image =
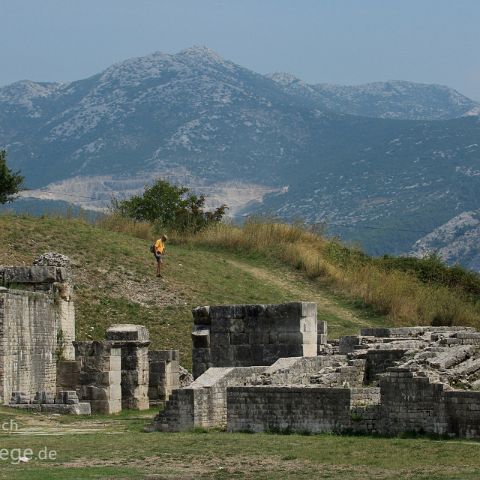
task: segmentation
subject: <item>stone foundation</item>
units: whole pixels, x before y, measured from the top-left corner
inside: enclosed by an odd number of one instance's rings
[[[188,388],[174,390],[163,412],[156,417],[150,430],[179,431],[197,427],[212,428],[225,428],[229,431],[318,433],[356,433],[394,435],[407,432],[480,439],[480,334],[470,327],[426,327],[363,329],[361,335],[342,337],[339,341],[327,342],[325,325],[319,325],[314,339],[324,342],[314,347],[319,356],[303,355],[278,358],[269,367],[265,364],[274,351],[297,351],[305,346],[298,332],[294,333],[298,320],[303,318],[303,303],[275,306],[259,306],[203,307],[194,311],[193,357],[196,374],[212,363],[223,363],[222,367],[210,367]],[[291,342],[290,346],[283,344],[277,350],[265,343],[268,337]],[[310,324],[307,320],[300,328],[310,339]],[[238,366],[256,361],[260,363],[255,366]],[[308,311],[317,311],[309,304]]]

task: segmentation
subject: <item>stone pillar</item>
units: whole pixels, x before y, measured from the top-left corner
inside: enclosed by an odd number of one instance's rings
[[[327,323],[326,321],[318,320],[317,323],[317,342],[318,350],[320,350],[324,347],[322,346],[327,344]]]
[[[173,390],[180,387],[179,374],[179,350],[164,350],[162,351],[149,351],[149,397],[150,405],[167,402]]]
[[[79,399],[91,402],[91,408],[93,413],[111,414],[120,412],[122,408],[121,375],[121,350],[115,346],[113,342],[102,342],[95,341],[91,342],[74,342],[76,357],[80,367],[79,382]]]
[[[75,360],[75,350],[73,346],[75,339],[75,313],[72,293],[73,291],[73,276],[71,266],[71,260],[66,256],[56,252],[48,252],[34,259],[32,269],[46,268],[55,271],[55,280],[50,287],[54,295],[56,307],[57,323],[57,334],[58,352],[62,360]]]
[[[73,344],[75,340],[75,314],[74,303],[71,296],[72,286],[67,282],[55,283],[55,296],[57,319],[57,339],[59,351],[63,360],[75,360],[75,350]]]
[[[122,402],[122,408],[127,409],[131,409],[144,410],[149,408],[149,400],[148,396],[149,384],[149,366],[148,347],[150,343],[148,330],[143,326],[139,325],[123,324],[112,325],[107,331],[106,336],[107,340],[112,342],[117,348],[121,349],[121,369],[122,373],[121,380]]]

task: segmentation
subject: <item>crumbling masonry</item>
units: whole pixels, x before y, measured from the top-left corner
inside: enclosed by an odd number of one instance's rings
[[[327,324],[317,320],[317,309],[314,303],[297,302],[280,305],[240,305],[201,307],[193,311],[193,369],[195,380],[192,384],[180,365],[177,350],[151,351],[148,329],[136,324],[114,324],[107,330],[105,341],[75,341],[75,312],[72,297],[72,280],[68,257],[50,252],[40,257],[29,267],[0,267],[0,403],[37,411],[82,414],[93,412],[116,413],[124,408],[143,409],[156,404],[167,404],[151,425],[152,430],[179,431],[200,427],[219,427],[232,431],[347,432],[392,435],[404,432],[435,434],[480,439],[480,333],[469,327],[427,327],[362,329],[360,335],[343,337],[336,341],[327,341]]]
[[[179,431],[199,427],[225,428],[229,431],[247,431],[366,433],[393,435],[404,432],[424,433],[480,439],[480,333],[469,327],[427,327],[362,329],[360,335],[343,337],[338,341],[326,341],[326,323],[316,320],[316,305],[308,303],[292,303],[281,305],[243,305],[201,308],[194,310],[193,345],[193,369],[197,378],[191,385],[174,391],[164,410],[155,418],[150,430]]]
[[[19,408],[50,412],[88,414],[92,411],[107,414],[120,412],[124,408],[142,410],[167,401],[173,389],[180,387],[180,370],[178,350],[149,351],[149,333],[145,327],[138,325],[113,325],[106,331],[106,340],[75,342],[75,313],[72,295],[73,285],[69,258],[60,254],[48,253],[35,260],[32,267],[0,267],[0,402]],[[184,381],[189,382],[189,377],[182,372]]]

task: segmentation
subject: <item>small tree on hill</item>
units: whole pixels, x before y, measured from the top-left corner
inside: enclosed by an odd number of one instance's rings
[[[21,187],[24,177],[19,174],[19,172],[14,173],[7,167],[6,160],[6,150],[0,150],[0,204],[6,203],[12,200],[12,196],[16,194]]]
[[[127,200],[122,201],[114,200],[113,205],[113,210],[122,216],[136,220],[154,223],[162,227],[182,231],[197,232],[210,223],[221,221],[227,209],[226,204],[212,211],[205,211],[205,196],[192,194],[187,187],[173,185],[159,178],[151,187],[145,189],[143,195],[134,196]]]

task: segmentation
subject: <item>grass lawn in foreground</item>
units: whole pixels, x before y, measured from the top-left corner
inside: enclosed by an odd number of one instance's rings
[[[327,479],[480,479],[480,442],[449,440],[437,440],[426,438],[387,438],[359,436],[317,435],[230,434],[225,432],[145,433],[143,428],[156,412],[124,412],[118,416],[77,417],[34,415],[16,411],[3,407],[0,411],[0,425],[15,423],[18,427],[17,432],[2,430],[0,434],[0,449],[10,450],[31,448],[36,455],[40,451],[56,452],[56,459],[47,461],[34,459],[26,463],[13,464],[9,461],[0,461],[0,479],[49,479],[206,478],[228,479],[233,478],[277,479],[281,478],[304,479],[318,478]]]

